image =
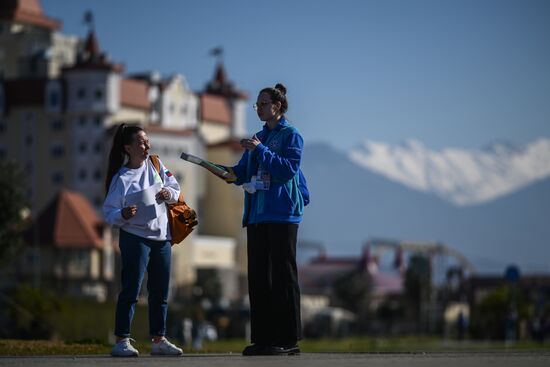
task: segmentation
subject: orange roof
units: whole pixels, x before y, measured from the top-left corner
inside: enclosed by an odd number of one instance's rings
[[[223,97],[218,96],[209,94],[202,94],[200,97],[200,113],[202,121],[214,122],[231,125],[232,119],[230,107],[227,100]]]
[[[98,216],[86,198],[79,193],[69,191],[65,190],[61,190],[52,201],[38,216],[36,221],[38,228],[38,237],[40,245],[52,245],[58,248],[103,248],[102,232],[104,223]]]
[[[120,99],[121,105],[141,109],[150,109],[151,105],[148,96],[148,84],[146,81],[131,79],[122,79],[120,85]]]
[[[2,0],[0,3],[0,19],[5,19],[34,25],[56,30],[61,27],[61,22],[57,20],[48,17],[44,15],[42,8],[38,0]]]

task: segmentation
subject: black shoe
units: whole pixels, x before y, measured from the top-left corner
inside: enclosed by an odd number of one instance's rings
[[[273,355],[272,347],[267,345],[257,344],[253,344],[244,348],[244,349],[242,353],[243,356],[250,356],[269,355]]]
[[[300,354],[300,350],[297,344],[293,344],[295,345],[281,346],[272,346],[271,349],[272,355],[296,355]]]

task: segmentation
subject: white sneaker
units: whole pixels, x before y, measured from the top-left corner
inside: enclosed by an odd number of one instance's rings
[[[130,341],[134,341],[135,342],[136,341],[130,338],[125,338],[123,339],[122,339],[114,345],[111,351],[111,356],[116,357],[135,357],[139,356],[139,351],[133,347],[130,343]]]
[[[157,343],[153,342],[151,350],[151,355],[177,356],[183,355],[182,349],[169,342],[164,336]]]

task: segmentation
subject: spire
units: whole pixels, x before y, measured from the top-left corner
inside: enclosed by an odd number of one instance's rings
[[[88,10],[84,15],[84,22],[89,28],[88,35],[84,42],[82,49],[79,50],[77,57],[77,61],[74,66],[66,68],[65,70],[80,69],[84,68],[89,69],[94,69],[111,70],[117,72],[123,72],[123,66],[114,63],[110,61],[106,53],[102,52],[101,48],[100,48],[98,39],[96,35],[94,24],[94,18],[92,12]]]
[[[244,99],[248,99],[248,95],[242,91],[235,87],[234,83],[230,81],[228,77],[224,66],[223,61],[219,60],[215,70],[214,77],[210,82],[206,84],[205,92],[209,94],[218,95],[228,98]]]
[[[231,84],[232,83],[228,83],[228,81],[226,73],[224,66],[222,62],[219,62],[216,69],[215,73],[215,77],[214,79],[217,84],[221,86],[223,86],[227,84]]]
[[[85,42],[84,51],[86,53],[90,60],[97,60],[100,56],[101,52],[99,47],[99,43],[96,36],[95,31],[91,29]]]

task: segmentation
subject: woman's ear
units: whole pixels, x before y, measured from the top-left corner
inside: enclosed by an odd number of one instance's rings
[[[124,145],[123,148],[124,152],[128,155],[130,155],[129,151],[130,147],[130,145]]]
[[[276,101],[276,102],[272,104],[276,107],[276,112],[279,112],[281,109],[282,105],[280,101]]]

